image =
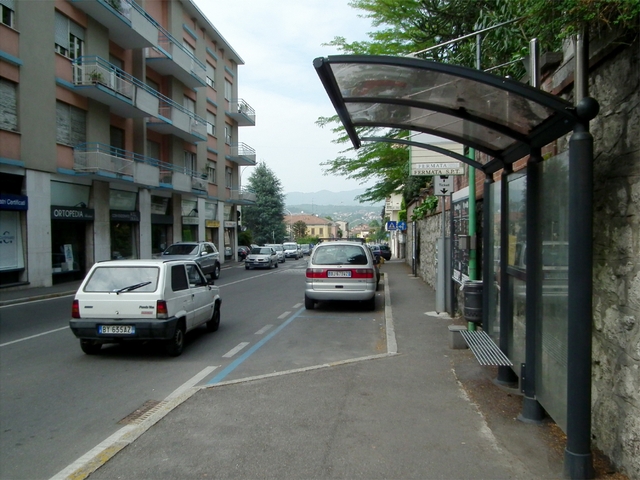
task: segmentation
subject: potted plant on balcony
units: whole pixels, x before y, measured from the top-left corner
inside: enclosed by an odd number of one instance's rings
[[[102,73],[96,70],[93,71],[89,73],[89,77],[92,83],[104,83],[104,78]]]

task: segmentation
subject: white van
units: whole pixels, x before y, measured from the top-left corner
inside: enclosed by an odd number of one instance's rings
[[[293,258],[297,259],[302,258],[303,254],[298,244],[294,242],[286,242],[282,244],[284,249],[286,258]]]

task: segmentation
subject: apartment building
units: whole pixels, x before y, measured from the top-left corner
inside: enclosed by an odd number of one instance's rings
[[[240,141],[242,126],[255,126],[255,110],[238,95],[238,66],[244,62],[192,0],[60,0],[40,1],[0,0],[2,12],[0,28],[0,286],[45,286],[82,277],[94,262],[117,258],[150,258],[175,241],[209,240],[216,244],[224,261],[225,251],[236,252],[238,207],[253,203],[256,197],[241,188],[239,167],[256,165],[255,150]]]

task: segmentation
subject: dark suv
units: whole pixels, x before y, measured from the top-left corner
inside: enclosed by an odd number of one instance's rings
[[[171,245],[162,253],[161,258],[166,259],[185,259],[192,260],[199,264],[204,274],[206,275],[210,274],[214,279],[218,279],[220,275],[220,270],[219,253],[213,243],[207,242],[179,242]]]

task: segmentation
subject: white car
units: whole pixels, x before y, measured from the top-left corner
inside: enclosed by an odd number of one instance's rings
[[[81,349],[87,354],[98,354],[103,344],[151,340],[164,342],[167,353],[172,356],[178,356],[183,352],[185,333],[205,324],[209,331],[217,331],[220,323],[221,300],[218,287],[204,275],[198,264],[192,260],[129,260],[107,261],[94,264],[77,291],[73,303],[70,327],[75,336],[80,339]]]
[[[286,260],[285,252],[283,246],[280,244],[266,244],[265,246],[271,247],[276,251],[280,263],[284,263]]]
[[[303,254],[298,244],[294,242],[287,242],[282,244],[285,251],[285,256],[288,258],[292,258],[299,259],[303,257]]]

